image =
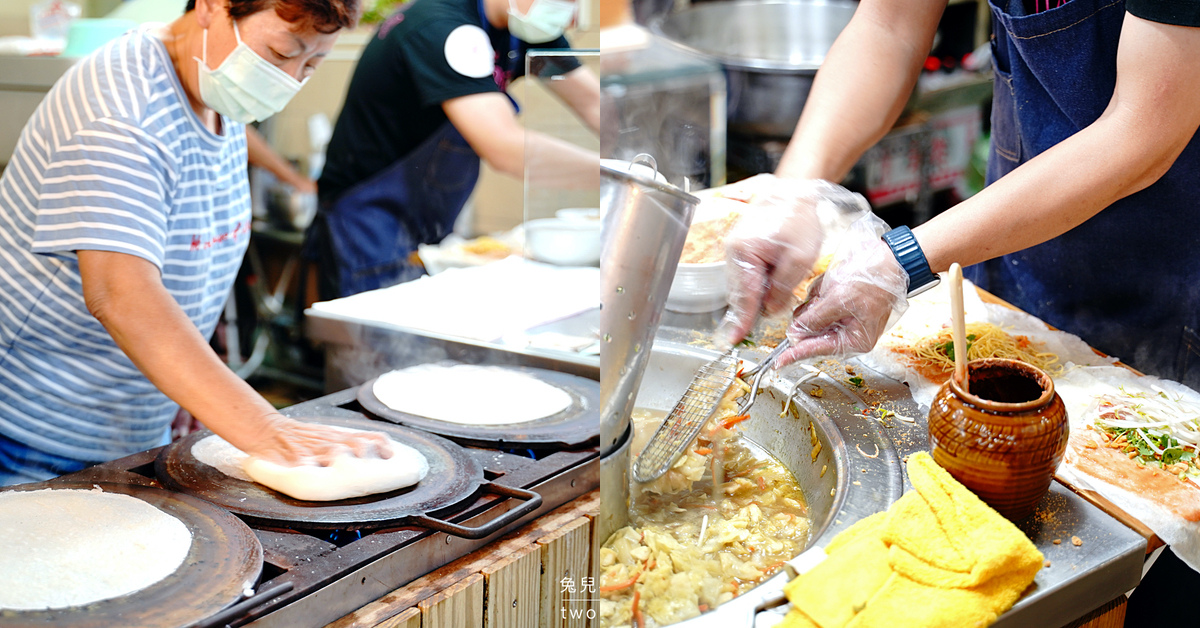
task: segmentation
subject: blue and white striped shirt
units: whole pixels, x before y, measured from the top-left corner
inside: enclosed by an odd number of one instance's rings
[[[208,131],[191,109],[163,43],[149,33],[136,31],[119,38],[73,66],[50,91],[23,130],[10,163],[0,179],[0,433],[39,450],[82,461],[108,461],[158,444],[178,407],[144,377],[85,306],[76,250],[99,250],[141,256],[160,267],[163,284],[206,338],[213,332],[249,241],[250,214],[245,127],[224,118],[224,136]]]

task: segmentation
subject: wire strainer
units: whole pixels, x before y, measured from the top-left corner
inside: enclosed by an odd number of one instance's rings
[[[666,419],[658,428],[633,465],[633,478],[639,482],[650,482],[660,477],[665,473],[713,415],[722,398],[733,383],[737,373],[738,359],[732,349],[724,354],[699,368],[688,388]]]
[[[662,476],[678,458],[704,425],[712,418],[721,400],[738,375],[737,367],[739,360],[731,348],[725,354],[701,367],[697,372],[685,393],[656,431],[633,465],[634,480],[642,483],[649,482]],[[753,376],[750,393],[738,404],[737,415],[745,414],[756,399],[762,378],[775,360],[790,344],[785,338],[763,361],[743,373],[742,377]]]

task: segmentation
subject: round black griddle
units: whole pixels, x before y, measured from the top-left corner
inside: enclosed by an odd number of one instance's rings
[[[484,538],[541,506],[542,498],[537,493],[486,481],[481,465],[459,445],[434,435],[363,417],[321,417],[297,419],[326,425],[385,433],[395,441],[410,446],[426,457],[430,472],[418,484],[391,492],[338,501],[314,502],[299,500],[259,484],[234,478],[196,459],[191,452],[193,445],[212,434],[208,429],[191,434],[165,448],[155,462],[155,472],[164,486],[199,498],[231,511],[251,523],[308,529],[356,530],[416,525],[467,538]],[[522,499],[523,503],[479,527],[466,527],[439,518],[482,492]]]
[[[374,393],[373,388],[378,378],[373,379],[360,386],[357,393],[357,401],[371,415],[389,421],[435,433],[464,444],[499,448],[564,449],[599,443],[600,386],[598,382],[570,374],[528,367],[503,366],[499,367],[529,375],[568,393],[572,399],[571,405],[559,413],[529,422],[492,425],[465,425],[396,411],[381,402]],[[467,389],[462,394],[472,394]]]
[[[191,548],[185,560],[173,574],[146,588],[127,595],[80,606],[54,610],[26,611],[0,610],[0,626],[11,627],[107,628],[114,626],[126,628],[162,628],[190,626],[215,614],[237,601],[245,589],[256,585],[263,565],[263,550],[254,532],[237,518],[202,500],[158,488],[126,484],[79,482],[49,482],[21,485],[3,490],[24,491],[47,489],[93,489],[98,486],[105,492],[129,495],[148,503],[180,520],[192,534]],[[37,530],[31,530],[27,533],[36,536]]]

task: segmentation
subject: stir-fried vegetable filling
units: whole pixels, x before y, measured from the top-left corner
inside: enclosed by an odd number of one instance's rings
[[[732,395],[665,477],[646,485],[635,486],[631,514],[631,525],[616,532],[600,550],[600,626],[650,628],[686,620],[727,601],[778,571],[784,562],[800,553],[809,537],[808,509],[797,481],[784,466],[735,432],[742,418],[733,415]],[[640,424],[654,431],[645,411],[634,411],[635,430]],[[720,479],[714,488],[713,469]]]

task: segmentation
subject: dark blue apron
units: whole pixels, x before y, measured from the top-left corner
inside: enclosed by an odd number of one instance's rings
[[[474,188],[480,169],[479,158],[451,123],[447,122],[403,159],[350,189],[320,210],[308,238],[318,250],[316,254],[323,277],[322,299],[341,297],[417,279],[425,271],[410,259],[420,243],[437,243],[450,233],[463,206]]]
[[[474,188],[480,172],[480,159],[451,123],[447,122],[417,148],[391,166],[353,187],[321,208],[306,238],[306,258],[318,260],[320,299],[328,299],[347,296],[412,280],[424,275],[424,268],[412,258],[419,244],[436,244],[452,232],[455,221]],[[504,90],[522,57],[517,39],[510,36],[510,49],[506,65],[497,57],[496,84]],[[479,10],[484,31],[492,30],[485,20],[481,0]]]
[[[1194,137],[1166,175],[1148,188],[1113,204],[1085,223],[1046,243],[968,268],[965,275],[980,286],[1054,326],[1076,334],[1095,347],[1146,372],[1200,387],[1200,193],[1200,139]],[[995,74],[989,184],[1095,121],[1106,108],[1115,87],[1117,46],[1125,13],[1123,0],[1073,0],[1051,10],[1027,15],[1022,0],[990,0],[995,34],[992,44]]]

